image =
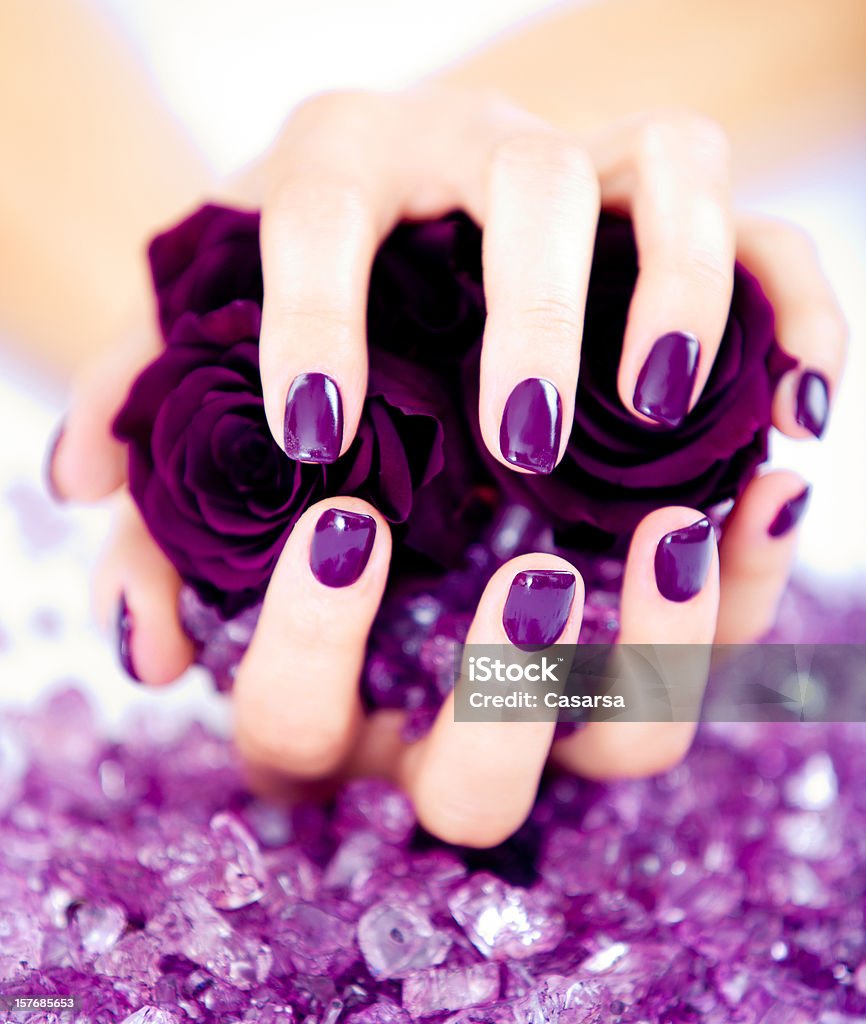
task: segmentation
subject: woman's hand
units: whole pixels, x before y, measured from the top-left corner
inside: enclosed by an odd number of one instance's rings
[[[293,114],[263,169],[259,193],[246,197],[262,205],[262,252],[265,286],[261,348],[262,381],[269,427],[291,458],[331,462],[352,443],[366,387],[365,311],[370,266],[378,244],[401,217],[433,217],[461,205],[483,226],[486,321],[478,408],[484,440],[494,456],[517,472],[550,472],[563,453],[573,413],[585,295],[600,202],[629,211],[635,223],[641,270],[630,310],[619,374],[619,397],[638,419],[669,426],[677,423],[700,396],[726,323],[736,253],[757,274],[776,310],[780,344],[801,364],[780,382],[774,406],[774,425],[795,438],[822,434],[844,355],[845,326],[810,244],[788,226],[733,217],[726,143],[717,127],[684,115],[632,119],[590,139],[576,140],[493,97],[419,89],[402,95],[334,94],[312,99]],[[370,769],[398,774],[416,798],[423,821],[443,836],[484,844],[506,835],[525,815],[552,737],[546,725],[479,726],[455,723],[447,702],[430,736],[401,754],[393,713],[362,722],[356,686],[368,633],[384,586],[390,546],[387,525],[371,508],[343,497],[328,506],[369,517],[377,525],[366,564],[355,583],[335,588],[317,578],[308,560],[322,505],[308,511],[294,530],[270,587],[259,626],[235,689],[239,745],[258,770],[307,777]],[[660,537],[700,519],[699,512],[667,508],[648,517],[635,533],[623,602],[623,637],[635,643],[755,639],[769,625],[788,572],[795,530],[775,537],[768,528],[804,487],[795,474],[774,472],[754,481],[736,508],[698,594],[684,602],[667,600],[658,589],[652,569]],[[154,684],[175,678],[193,655],[176,619],[179,581],[125,497],[120,527],[97,583],[99,604],[106,620],[125,595],[125,649],[138,676]],[[59,494],[86,500],[102,496],[124,483],[125,452],[110,436],[110,422],[135,373],[157,350],[147,338],[98,366],[81,381],[52,464],[51,477]],[[657,771],[684,754],[692,727],[598,725],[556,745],[554,756],[576,770],[597,776]],[[550,556],[536,554],[505,567],[490,581],[472,632],[498,643],[509,582],[520,569],[575,571]],[[576,576],[573,603],[559,640],[577,638],[582,585]],[[519,753],[507,730],[522,729]]]
[[[623,404],[648,423],[675,424],[696,403],[710,372],[728,314],[736,253],[757,273],[776,309],[783,346],[801,363],[780,386],[773,417],[776,427],[793,437],[821,436],[844,358],[845,324],[810,243],[796,230],[774,222],[735,218],[731,202],[729,155],[722,129],[689,113],[636,117],[586,139],[576,139],[492,95],[424,88],[396,94],[335,93],[316,96],[294,111],[269,155],[239,186],[244,199],[262,208],[262,254],[265,288],[261,345],[262,380],[268,421],[276,442],[302,461],[331,461],[348,448],[357,428],[367,380],[365,317],[370,268],[378,245],[400,218],[433,217],[462,206],[484,227],[484,275],[488,314],[481,365],[479,406],[482,434],[491,454],[516,471],[550,472],[564,453],[576,388],[585,297],[600,203],[629,211],[635,223],[641,268],[628,319],[617,386]],[[83,434],[81,456],[96,443],[114,451],[91,465],[66,453],[54,466],[59,490],[95,498],[124,480],[124,455],[105,430],[128,380],[156,351],[154,338],[89,376],[67,424],[66,450]]]
[[[353,497],[318,502],[301,517],[287,542],[269,587],[253,640],[238,669],[233,692],[236,739],[254,789],[278,795],[303,794],[351,775],[375,774],[396,780],[413,797],[422,824],[445,840],[479,846],[495,844],[519,827],[531,807],[540,774],[549,756],[562,767],[594,779],[641,776],[666,770],[685,756],[695,730],[694,723],[593,723],[577,734],[553,743],[553,723],[472,723],[454,721],[453,695],[445,701],[428,736],[409,746],[401,740],[403,712],[381,710],[366,718],[359,697],[359,681],[370,629],[385,586],[390,556],[390,534],[386,521],[371,506]],[[720,548],[700,511],[680,507],[660,509],[645,518],[633,535],[622,594],[620,643],[636,644],[749,642],[768,627],[786,582],[796,543],[797,504],[804,483],[794,472],[778,471],[753,479],[727,522]],[[116,614],[121,594],[119,645],[127,670],[155,686],[170,681],[190,664],[193,652],[176,619],[180,580],[149,535],[134,505],[124,494],[116,530],[97,577],[97,605],[105,622]],[[538,553],[516,558],[496,571],[482,596],[466,643],[576,642],[582,619],[583,582],[575,567],[554,555]],[[525,574],[553,574],[553,587],[539,592],[525,586]]]

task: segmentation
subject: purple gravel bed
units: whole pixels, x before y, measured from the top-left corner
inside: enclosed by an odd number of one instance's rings
[[[195,725],[170,739],[153,719],[136,722],[121,745],[105,742],[81,694],[67,689],[34,714],[6,712],[0,728],[0,993],[79,993],[83,1006],[73,1015],[30,1014],[20,1020],[174,1024],[182,1021],[323,1024],[399,1024],[414,1020],[475,1024],[614,1021],[805,1024],[866,1020],[866,855],[866,727],[861,725],[703,726],[687,762],[658,779],[601,786],[563,777],[547,779],[529,822],[512,840],[491,851],[455,850],[420,832],[407,799],[382,781],[366,780],[348,784],[332,805],[280,809],[246,793],[229,744]]]

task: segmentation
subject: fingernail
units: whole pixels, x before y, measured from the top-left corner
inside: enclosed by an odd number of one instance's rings
[[[513,465],[541,474],[549,474],[555,466],[559,450],[562,419],[562,408],[559,393],[553,384],[546,379],[530,378],[518,384],[511,393],[506,403],[500,427],[500,449],[504,458]]]
[[[680,426],[688,411],[697,370],[701,345],[696,337],[684,332],[671,332],[660,337],[654,344],[640,372],[634,394],[634,407],[645,416],[669,428]]]
[[[323,373],[304,373],[297,376],[289,389],[286,401],[284,424],[284,445],[287,456],[298,461],[327,464],[335,461],[339,456],[342,443],[343,427],[342,404],[339,390],[334,380]]]
[[[63,502],[65,499],[58,489],[54,475],[54,461],[56,453],[64,434],[65,422],[61,421],[46,451],[43,475],[46,489],[50,497],[57,502]]]
[[[327,586],[337,588],[350,586],[361,576],[368,562],[374,543],[376,531],[376,523],[372,516],[333,509],[328,509],[319,519],[313,533],[310,554],[311,569],[318,581]]]
[[[575,577],[571,572],[552,570],[540,570],[519,572],[512,582],[503,611],[503,625],[510,643],[520,647],[548,646],[553,643],[563,631],[571,609],[575,588]]]
[[[657,586],[662,596],[671,601],[678,602],[687,601],[701,590],[705,582],[712,558],[714,543],[713,529],[707,517],[683,529],[672,531],[662,538],[657,547],[655,558],[655,570]]]
[[[800,378],[796,399],[796,422],[808,430],[817,438],[823,437],[829,410],[829,392],[827,380],[822,373],[812,371],[805,371]]]
[[[781,537],[790,532],[798,523],[802,517],[809,499],[811,488],[807,485],[799,494],[785,502],[780,508],[775,518],[768,528],[769,536],[776,538]]]
[[[119,599],[116,623],[118,654],[121,666],[130,678],[136,682],[142,682],[135,668],[132,653],[132,646],[133,624],[132,617],[124,593]]]

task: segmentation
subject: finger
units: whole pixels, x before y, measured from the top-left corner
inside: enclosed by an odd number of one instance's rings
[[[312,779],[329,775],[342,763],[353,743],[362,716],[358,687],[369,631],[384,591],[391,551],[390,530],[378,512],[360,499],[343,497],[318,503],[306,511],[292,531],[271,579],[253,640],[238,670],[233,691],[237,743],[242,756],[260,769],[271,769],[297,778]]]
[[[757,641],[773,624],[778,606],[790,573],[796,547],[797,527],[807,507],[810,489],[798,474],[788,471],[774,471],[753,479],[737,502],[726,523],[720,547],[721,596],[716,638],[717,643],[749,643]]]
[[[367,364],[364,324],[369,271],[380,235],[356,185],[295,176],[282,186],[278,198],[263,211],[261,234],[264,283],[264,298],[260,345],[260,361],[266,412],[272,433],[289,457],[303,462],[330,464],[351,444],[357,427],[366,390]]]
[[[311,98],[292,115],[282,135],[276,161],[277,177],[267,185],[260,230],[264,288],[260,349],[260,362],[266,414],[273,436],[291,458],[304,462],[331,463],[350,446],[356,432],[366,391],[367,367],[365,324],[370,271],[377,246],[400,216],[405,196],[405,167],[394,155],[389,106],[375,94],[334,93]]]
[[[738,246],[741,260],[758,278],[775,312],[777,337],[782,348],[799,361],[799,366],[785,375],[778,385],[773,404],[773,423],[779,430],[794,438],[822,437],[826,428],[831,401],[841,376],[847,347],[848,327],[832,288],[821,266],[814,244],[800,229],[779,220],[749,216],[741,219]]]
[[[366,384],[365,317],[370,268],[378,245],[400,216],[430,217],[461,206],[485,226],[485,276],[489,300],[489,339],[481,370],[480,412],[483,435],[494,456],[513,466],[549,472],[565,448],[561,424],[570,420],[576,382],[585,293],[598,208],[598,188],[589,159],[571,142],[510,105],[484,97],[461,97],[430,90],[406,94],[400,101],[365,94],[316,97],[290,123],[280,156],[292,175],[280,179],[264,209],[261,234],[265,290],[261,340],[261,367],[267,417],[273,434],[293,459],[330,463],[351,444],[361,412]],[[404,145],[405,126],[423,122],[428,130],[410,148]],[[519,392],[505,415],[509,397],[524,380],[534,382]]]
[[[113,436],[111,426],[118,409],[138,372],[157,354],[158,348],[154,336],[143,334],[132,337],[126,344],[111,350],[87,367],[73,385],[70,407],[48,451],[46,473],[49,490],[57,500],[97,501],[114,492],[126,480],[127,464],[126,447]]]
[[[479,415],[482,435],[491,453],[513,470],[549,474],[563,455],[569,434],[561,426],[572,422],[579,364],[585,300],[599,210],[599,188],[592,162],[586,153],[569,138],[549,130],[533,130],[508,137],[492,150],[485,202],[483,257],[485,289],[488,311],[481,354]]]
[[[113,633],[120,665],[132,680],[156,686],[165,685],[180,676],[193,661],[194,647],[180,625],[178,604],[182,582],[174,568],[153,540],[132,501],[125,494],[120,497],[115,527],[96,574],[94,593],[97,618],[105,629]]]
[[[618,642],[623,645],[709,645],[713,642],[719,599],[719,565],[713,528],[700,513],[684,507],[669,507],[652,512],[638,525],[631,543],[625,571],[621,603],[621,629]],[[590,722],[583,730],[554,744],[553,760],[580,775],[595,779],[639,777],[664,771],[682,759],[691,743],[696,725],[690,721],[660,722]]]
[[[670,429],[678,426],[698,399],[712,369],[728,318],[733,284],[735,245],[729,148],[723,131],[711,121],[690,114],[637,119],[630,128],[600,137],[592,147],[600,173],[603,203],[630,208],[634,224],[640,268],[629,310],[618,376],[618,389],[622,402],[641,419]]]
[[[406,752],[401,779],[414,800],[420,821],[427,829],[446,841],[478,847],[491,846],[505,839],[520,826],[530,811],[555,728],[554,722],[456,722],[453,692],[443,705],[429,734]],[[583,612],[583,579],[567,561],[553,555],[531,554],[513,560],[495,572],[482,597],[467,638],[467,644],[554,643],[576,643]]]

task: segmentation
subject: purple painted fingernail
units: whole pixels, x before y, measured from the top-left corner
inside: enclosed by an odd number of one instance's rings
[[[142,682],[135,669],[132,653],[133,620],[124,593],[119,599],[116,626],[118,653],[120,664],[129,677],[136,682]]]
[[[503,611],[503,625],[507,636],[511,643],[519,647],[544,647],[553,643],[562,633],[571,610],[575,589],[575,577],[571,572],[554,570],[523,571],[516,575],[511,585]]]
[[[817,438],[821,438],[825,430],[829,409],[829,391],[827,379],[821,373],[813,371],[805,371],[800,378],[797,391],[795,416],[797,423],[807,429]]]
[[[714,544],[713,528],[706,517],[685,528],[673,531],[662,538],[657,547],[655,557],[655,570],[657,586],[663,597],[673,602],[684,602],[696,595],[704,585],[711,562]]]
[[[61,502],[65,500],[58,488],[54,476],[54,461],[56,453],[64,434],[65,422],[61,421],[47,448],[43,470],[44,484],[49,495],[55,502]]]
[[[802,517],[809,499],[811,488],[807,485],[799,494],[785,502],[780,508],[775,518],[768,528],[769,535],[775,538],[782,537],[791,531],[798,523]]]
[[[554,468],[559,451],[562,416],[561,400],[558,391],[552,383],[546,379],[530,378],[518,384],[511,393],[506,403],[500,427],[500,449],[504,458],[512,464],[539,474],[550,474]]]
[[[654,344],[639,374],[633,400],[635,409],[656,422],[670,428],[679,427],[688,411],[698,366],[700,345],[696,336],[683,332],[671,332],[660,337]]]
[[[326,464],[334,462],[339,456],[342,444],[343,428],[342,401],[336,382],[330,377],[321,373],[304,373],[297,376],[289,389],[286,401],[284,424],[284,445],[287,456],[297,461]]]
[[[376,535],[376,523],[372,516],[329,508],[319,519],[313,533],[310,554],[311,569],[316,578],[324,585],[335,588],[348,587],[362,575],[370,556]]]

